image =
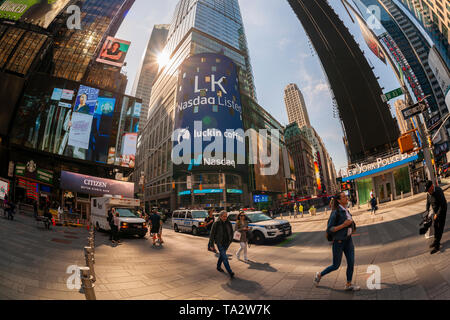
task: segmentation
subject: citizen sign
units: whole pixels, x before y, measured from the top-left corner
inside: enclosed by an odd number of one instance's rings
[[[107,183],[99,181],[85,179],[84,182],[84,184],[89,186],[105,188],[107,187]]]
[[[378,158],[376,162],[371,163],[367,164],[356,164],[355,167],[342,170],[342,177],[345,178],[351,176],[356,175],[381,168],[397,162],[399,162],[409,158],[413,156],[418,153],[413,154],[400,154],[396,155],[386,158]]]

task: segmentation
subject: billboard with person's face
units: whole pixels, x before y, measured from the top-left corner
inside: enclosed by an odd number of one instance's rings
[[[0,1],[0,19],[18,20],[20,21],[37,25],[43,28],[47,28],[61,11],[66,7],[70,0],[7,0],[5,1]]]
[[[139,118],[133,117],[135,105],[139,106],[141,101],[135,98],[91,87],[75,82],[62,79],[53,78],[43,74],[37,74],[30,78],[30,83],[26,88],[22,99],[19,103],[17,114],[14,120],[15,125],[12,131],[12,143],[25,147],[55,154],[66,157],[100,163],[129,167],[134,165],[135,148],[132,144],[133,137],[129,133],[136,134],[135,130],[139,122]],[[124,142],[122,137],[126,137]]]
[[[131,42],[123,40],[118,39],[108,36],[104,43],[100,52],[99,56],[96,61],[102,63],[118,67],[122,67],[124,64],[125,58],[129,49]]]

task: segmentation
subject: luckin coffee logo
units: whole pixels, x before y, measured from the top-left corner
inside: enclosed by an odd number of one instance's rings
[[[105,182],[98,181],[86,179],[83,181],[85,185],[95,187],[107,188],[107,183]]]

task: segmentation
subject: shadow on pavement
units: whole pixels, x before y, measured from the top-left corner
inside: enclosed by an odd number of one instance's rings
[[[260,263],[249,260],[246,262],[245,263],[249,265],[249,268],[247,269],[252,269],[265,271],[270,272],[277,272],[278,270],[270,265],[269,263]]]
[[[262,292],[262,288],[260,284],[257,282],[240,278],[236,276],[233,280],[230,281],[226,284],[222,285],[222,288],[226,291],[234,293],[238,293],[246,295],[253,295],[257,292]]]

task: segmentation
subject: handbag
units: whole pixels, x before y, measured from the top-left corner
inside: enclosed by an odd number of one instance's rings
[[[233,237],[234,240],[239,241],[240,241],[242,234],[241,236],[241,232],[237,231],[235,231]]]

